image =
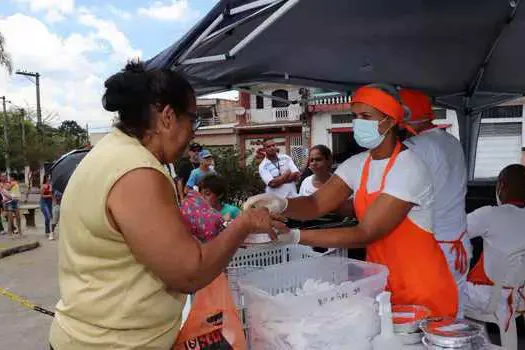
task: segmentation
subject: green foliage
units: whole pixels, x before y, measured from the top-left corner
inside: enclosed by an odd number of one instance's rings
[[[9,74],[11,74],[13,70],[13,65],[11,57],[5,49],[5,39],[1,32],[0,35],[0,67],[3,67],[2,66],[7,70]]]
[[[241,156],[238,149],[231,147],[209,147],[205,146],[205,148],[210,150],[214,156],[215,160],[215,169],[221,176],[225,178],[227,185],[227,195],[226,202],[239,206],[249,197],[264,192],[265,187],[259,175],[257,166],[253,163],[249,165],[245,165],[245,161]],[[189,163],[189,159],[186,157],[178,159],[174,164],[175,170],[177,172]]]
[[[238,149],[231,147],[225,147],[221,148],[214,148],[210,149],[215,158],[215,168],[218,173],[226,179],[227,185],[227,201],[240,207],[244,201],[249,197],[264,192],[265,187],[259,175],[257,166],[254,164],[245,165],[245,161],[241,156]]]
[[[82,129],[75,121],[66,121],[58,128],[54,128],[48,125],[44,124],[39,131],[34,123],[28,119],[25,111],[18,109],[8,111],[7,116],[8,145],[9,161],[11,169],[16,172],[22,172],[24,167],[28,165],[33,169],[37,168],[45,162],[51,162],[55,160],[63,154],[75,149],[83,147],[87,144],[88,136],[86,130]],[[5,144],[3,136],[5,121],[3,113],[0,113],[0,169],[5,169],[5,159],[4,154],[5,148]]]

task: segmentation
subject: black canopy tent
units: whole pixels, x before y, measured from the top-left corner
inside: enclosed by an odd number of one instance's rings
[[[271,82],[321,87],[346,92],[369,82],[381,82],[424,90],[432,96],[436,104],[457,110],[459,118],[461,139],[466,152],[472,179],[481,112],[490,107],[521,96],[525,89],[525,69],[520,69],[525,59],[525,8],[519,0],[447,0],[435,1],[413,0],[398,1],[380,0],[222,0],[180,40],[147,62],[149,68],[169,67],[181,72],[190,80],[199,94],[242,88],[256,83]]]

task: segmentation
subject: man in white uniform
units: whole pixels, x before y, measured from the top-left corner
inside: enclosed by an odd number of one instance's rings
[[[271,193],[283,198],[292,198],[297,196],[297,191],[296,182],[300,176],[300,173],[290,156],[283,154],[279,154],[275,142],[272,140],[265,140],[264,144],[266,156],[259,166],[259,173],[261,178],[266,185],[266,193]]]
[[[410,116],[405,126],[409,133],[414,135],[404,142],[407,147],[419,156],[422,161],[426,164],[430,172],[435,193],[433,215],[433,231],[446,257],[450,269],[457,284],[460,295],[458,317],[462,317],[463,312],[461,294],[465,286],[471,252],[471,246],[466,231],[466,222],[465,201],[467,189],[467,172],[464,154],[460,141],[447,132],[436,127],[432,122],[434,115],[429,97],[422,92],[406,89],[402,89],[399,94],[403,102],[410,110]]]
[[[492,285],[501,274],[501,268],[505,268],[504,264],[510,254],[518,251],[525,250],[525,167],[520,164],[512,164],[503,169],[499,175],[496,187],[496,195],[498,206],[486,206],[478,209],[468,215],[468,234],[470,238],[483,237],[483,254],[477,264],[469,273],[465,291],[465,310],[471,309],[483,312],[487,309],[490,298]],[[510,290],[505,291],[496,314],[501,319],[508,323],[509,311],[507,303]],[[525,309],[525,291],[522,287],[518,294],[517,300],[513,300],[520,311]]]

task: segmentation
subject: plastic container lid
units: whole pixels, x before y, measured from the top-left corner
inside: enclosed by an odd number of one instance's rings
[[[243,243],[247,245],[248,245],[269,244],[273,242],[273,241],[269,235],[265,233],[258,233],[254,234],[251,234],[247,236]]]
[[[457,319],[446,317],[428,319],[428,320],[421,322],[421,328],[425,334],[425,339],[428,344],[435,345],[439,347],[452,348],[460,348],[472,345],[475,339],[482,337],[483,329],[481,325],[473,322],[461,319]]]
[[[420,327],[421,321],[425,320],[430,317],[431,313],[429,309],[423,306],[417,305],[401,305],[392,305],[392,319],[395,333],[415,333],[420,331]]]
[[[483,336],[478,336],[473,338],[471,342],[465,345],[454,347],[449,347],[451,346],[446,347],[433,344],[428,340],[427,336],[424,336],[421,341],[427,350],[433,350],[455,349],[470,350],[485,350],[492,349],[488,340]]]
[[[394,335],[400,339],[403,345],[412,345],[419,344],[423,341],[422,340],[424,334],[422,332],[406,333],[399,333],[397,331]]]

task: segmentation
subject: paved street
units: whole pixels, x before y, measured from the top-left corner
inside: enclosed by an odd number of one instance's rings
[[[38,229],[27,233],[34,239],[39,239],[42,246],[37,249],[5,258],[0,260],[0,287],[24,297],[37,304],[53,311],[58,297],[57,270],[57,242],[45,240],[41,217],[37,221]],[[39,350],[48,349],[47,345],[48,331],[52,318],[32,310],[27,309],[0,294],[0,350]]]

